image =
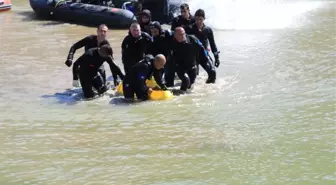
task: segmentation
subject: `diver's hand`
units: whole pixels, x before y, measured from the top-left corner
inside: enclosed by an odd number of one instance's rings
[[[214,62],[215,67],[217,67],[218,68],[220,64],[219,55],[220,51],[214,53],[215,63]]]
[[[78,80],[73,80],[73,85],[72,83],[73,87],[80,87],[80,84]]]
[[[219,58],[216,58],[215,60],[215,64],[213,65],[216,65],[214,66],[218,68],[220,64]]]
[[[66,66],[71,67],[72,63],[72,59],[67,59],[65,63],[65,65],[68,65]]]
[[[166,85],[162,85],[161,89],[162,91],[166,91],[167,90],[167,86]]]
[[[148,88],[148,94],[150,94],[154,91],[153,90],[152,88]]]

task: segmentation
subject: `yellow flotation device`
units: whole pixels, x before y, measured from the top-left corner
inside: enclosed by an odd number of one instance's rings
[[[173,97],[173,93],[170,91],[153,90],[151,94],[149,95],[149,99],[152,100],[165,100],[169,99]],[[146,80],[146,83],[147,87],[152,88],[158,86],[154,79],[153,78],[149,80]],[[123,94],[123,88],[122,81],[116,88],[117,93],[122,94]]]

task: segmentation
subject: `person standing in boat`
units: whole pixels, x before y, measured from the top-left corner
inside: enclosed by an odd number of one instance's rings
[[[74,44],[70,49],[67,59],[65,63],[70,68],[73,62],[73,58],[76,51],[77,50],[83,47],[84,47],[85,51],[86,51],[92,48],[96,48],[105,44],[109,45],[109,43],[106,38],[107,36],[108,28],[104,23],[97,28],[97,35],[90,35],[82,39]],[[118,75],[121,80],[124,76],[120,69],[116,64],[115,67],[114,73],[112,73],[114,81],[114,84],[117,85],[118,83]],[[80,85],[78,79],[78,68],[74,67],[77,65],[73,65],[73,86],[75,87],[79,87]],[[106,75],[105,70],[103,65],[101,65],[98,71],[103,78],[105,83],[106,81]]]
[[[176,27],[181,27],[185,28],[185,27],[190,25],[196,22],[195,21],[195,20],[193,16],[192,16],[190,12],[189,5],[185,3],[180,6],[180,13],[182,14],[174,18],[171,24],[171,30],[174,31]]]
[[[193,35],[197,37],[203,45],[206,50],[210,52],[210,47],[214,56],[215,60],[215,67],[219,67],[220,63],[219,56],[219,52],[216,45],[213,32],[212,29],[204,24],[205,16],[205,11],[202,9],[198,9],[195,13],[195,23],[187,27],[186,28],[185,30],[187,34]]]
[[[144,32],[142,32],[139,24],[138,23],[134,23],[130,25],[130,30],[128,34],[124,39],[121,46],[122,52],[122,61],[124,68],[125,74],[127,74],[133,65],[135,65],[138,61],[142,60],[145,55],[148,54],[150,45],[152,44],[152,37],[148,34]]]

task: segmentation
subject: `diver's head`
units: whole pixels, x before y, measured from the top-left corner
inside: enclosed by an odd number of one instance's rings
[[[140,37],[141,33],[141,29],[139,24],[137,23],[132,23],[130,27],[130,31],[132,36],[136,38]]]
[[[183,3],[185,4],[180,5],[180,10],[181,16],[185,19],[189,19],[190,17],[190,12],[189,5],[187,3]]]
[[[145,10],[141,10],[143,11],[139,13],[140,18],[140,22],[143,24],[148,24],[151,20],[151,14],[150,10],[146,9],[143,9]]]
[[[154,67],[158,70],[163,69],[165,65],[166,61],[166,57],[162,54],[159,54],[155,56],[154,61]]]
[[[178,28],[175,28],[174,35],[175,40],[180,43],[181,42],[183,42],[187,40],[186,38],[186,34],[184,28],[180,27],[176,27]]]
[[[113,51],[110,45],[106,44],[102,46],[98,49],[99,56],[100,55],[102,57],[112,57],[113,53]]]
[[[108,29],[107,25],[103,24],[102,24],[98,26],[97,31],[98,40],[105,40],[107,36]]]
[[[195,17],[196,25],[199,27],[203,26],[205,18],[205,13],[203,9],[198,9],[195,13]]]
[[[157,21],[153,21],[150,25],[150,27],[151,35],[155,37],[160,35],[161,31],[162,33],[162,28],[160,23]]]

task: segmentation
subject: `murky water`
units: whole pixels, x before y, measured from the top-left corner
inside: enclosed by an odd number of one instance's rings
[[[192,1],[191,8],[202,6],[208,13],[208,23],[218,29],[215,34],[221,53],[222,64],[218,70],[219,76],[217,85],[204,85],[205,73],[198,80],[194,93],[190,95],[177,97],[170,101],[158,102],[148,102],[131,105],[124,104],[120,98],[104,97],[94,101],[84,102],[72,97],[58,95],[71,86],[71,70],[63,64],[72,43],[89,34],[95,33],[95,29],[78,25],[36,20],[27,1],[15,0],[12,11],[0,14],[0,113],[0,184],[7,185],[30,184],[72,184],[76,185],[103,184],[171,185],[198,184],[253,184],[282,185],[335,184],[335,101],[336,97],[335,38],[335,1],[295,2],[295,6],[286,1],[276,3],[251,1],[215,1],[211,3]],[[127,31],[110,31],[109,39],[116,53],[115,57],[120,65],[120,43]],[[226,16],[219,18],[215,17],[216,12]],[[77,57],[81,54],[81,50],[76,53]]]

